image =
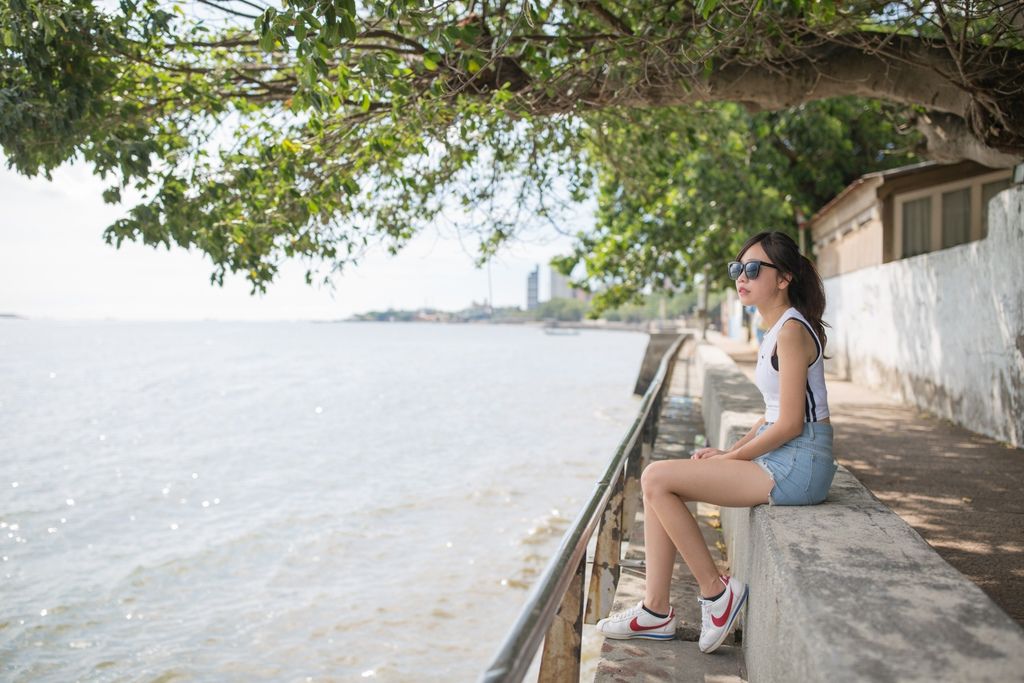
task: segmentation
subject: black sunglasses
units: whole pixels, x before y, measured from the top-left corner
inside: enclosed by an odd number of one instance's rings
[[[780,271],[782,270],[773,264],[768,263],[757,260],[752,260],[745,263],[738,261],[732,261],[728,263],[728,272],[731,279],[736,281],[744,271],[749,281],[757,278],[762,267],[768,267]]]

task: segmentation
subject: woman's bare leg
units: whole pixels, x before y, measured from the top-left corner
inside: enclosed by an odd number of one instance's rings
[[[669,592],[673,567],[677,550],[655,513],[645,507],[644,524],[645,550],[645,562],[646,572],[644,606],[657,613],[667,613],[670,608],[670,596]]]
[[[647,546],[648,559],[653,548],[655,552],[655,575],[651,575],[649,563],[647,579],[651,592],[648,596],[653,602],[660,600],[660,591],[668,589],[664,571],[664,538],[657,533],[659,528],[678,550],[697,581],[703,596],[711,596],[720,592],[719,574],[695,519],[685,505],[685,501],[699,501],[731,507],[745,507],[768,502],[768,495],[773,486],[772,478],[758,465],[748,461],[710,459],[706,460],[669,460],[653,463],[644,470],[641,480],[645,507],[645,541],[650,517],[655,515],[658,522],[652,530],[651,539],[655,544]],[[650,609],[658,611],[654,605],[645,602]]]

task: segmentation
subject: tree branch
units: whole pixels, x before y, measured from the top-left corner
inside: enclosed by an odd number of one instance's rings
[[[916,116],[913,121],[915,126],[927,139],[926,155],[936,161],[951,163],[965,159],[970,159],[990,168],[1003,168],[1021,163],[1024,154],[1005,153],[982,143],[964,120],[956,116],[940,112],[930,112]]]
[[[256,20],[259,15],[252,15],[241,12],[225,7],[214,0],[198,0],[199,3],[209,6],[227,14],[228,14],[252,20]]]
[[[624,35],[633,36],[633,31],[625,21],[608,10],[597,0],[587,0],[578,4],[581,8],[593,14],[605,24],[619,33]]]
[[[427,52],[427,48],[417,41],[397,33],[391,31],[379,29],[375,29],[362,32],[357,36],[361,38],[387,38],[406,45],[414,49],[417,53],[422,54]]]

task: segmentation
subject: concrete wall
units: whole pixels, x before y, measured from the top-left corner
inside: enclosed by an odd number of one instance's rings
[[[897,683],[946,681],[1003,682],[1020,680],[1024,665],[1024,632],[977,587],[943,560],[911,527],[868,492],[845,468],[839,468],[826,503],[817,506],[795,507],[759,505],[752,508],[721,508],[721,520],[733,574],[750,586],[749,600],[742,616],[744,657],[750,683],[790,683],[807,681]],[[702,343],[695,354],[702,388],[702,409],[709,444],[723,449],[750,428],[764,408],[758,391],[721,349]]]
[[[828,369],[856,382],[876,387],[975,431],[1018,446],[1024,445],[1024,187],[1016,186],[996,196],[989,205],[990,227],[987,238],[952,248],[904,259],[826,279],[828,338]]]

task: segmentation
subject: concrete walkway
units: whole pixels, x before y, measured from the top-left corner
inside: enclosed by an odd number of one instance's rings
[[[829,375],[827,381],[837,460],[876,496],[909,524],[949,563],[974,582],[1019,624],[1024,625],[1024,491],[1024,451],[974,433],[869,389]],[[757,347],[709,332],[707,339],[727,352],[753,381]]]
[[[698,586],[678,553],[671,588],[671,601],[680,617],[676,639],[671,641],[617,640],[605,639],[602,645],[595,678],[596,683],[646,682],[743,683],[746,679],[742,653],[735,633],[726,640],[726,644],[710,655],[700,654],[697,645],[700,629],[700,610],[697,602]],[[691,353],[694,347],[691,341],[680,353],[667,397],[663,404],[652,460],[687,457],[694,448],[694,436],[704,433],[704,422],[700,407],[701,388],[692,371]],[[642,509],[638,512],[630,535],[612,612],[631,608],[644,596],[644,518]],[[729,571],[716,507],[703,504],[691,504],[712,555],[724,574]]]

